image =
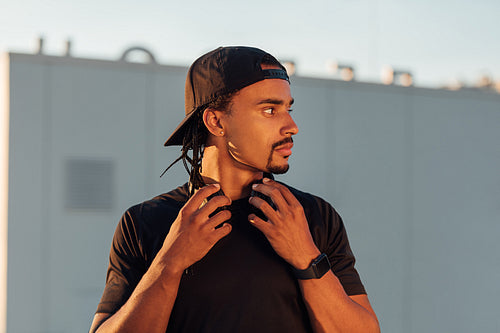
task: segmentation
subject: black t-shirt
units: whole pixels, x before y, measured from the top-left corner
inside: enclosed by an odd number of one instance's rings
[[[196,263],[183,274],[167,331],[174,332],[311,332],[311,326],[299,286],[287,263],[277,255],[263,234],[248,222],[247,216],[256,209],[246,199],[234,200],[230,208],[233,217],[228,221],[233,227],[231,233],[216,244],[203,259]],[[112,245],[105,289],[97,312],[114,313],[124,304],[160,249],[172,223],[177,216],[178,212],[188,199],[187,184],[175,190],[129,209],[123,216],[116,230]],[[365,294],[365,290],[354,267],[354,259],[341,218],[329,204],[320,198],[289,188],[303,206],[313,238],[320,251],[328,255],[334,273],[339,279],[348,295]]]

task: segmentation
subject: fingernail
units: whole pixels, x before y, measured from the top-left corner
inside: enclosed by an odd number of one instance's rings
[[[254,189],[258,188],[257,187],[257,184],[253,184],[252,187]]]
[[[220,184],[216,183],[212,185],[218,189],[220,189]]]
[[[267,183],[271,181],[269,178],[263,178],[263,183]]]

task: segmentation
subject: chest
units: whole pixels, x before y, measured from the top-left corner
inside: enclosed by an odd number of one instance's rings
[[[308,331],[309,322],[298,284],[285,261],[276,254],[262,233],[246,221],[246,214],[233,214],[233,218],[229,221],[233,227],[231,233],[216,244],[203,259],[196,263],[183,275],[171,319],[171,328],[182,328],[182,331],[227,332],[275,332],[279,331],[302,332]]]

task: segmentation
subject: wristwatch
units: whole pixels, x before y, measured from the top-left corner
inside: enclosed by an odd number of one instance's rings
[[[300,270],[293,268],[294,274],[297,279],[319,279],[331,269],[330,263],[326,254],[322,253],[315,259],[311,263],[308,268],[304,269],[305,270]]]

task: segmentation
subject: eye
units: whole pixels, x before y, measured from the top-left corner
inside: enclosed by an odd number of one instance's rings
[[[268,109],[264,109],[263,112],[269,115],[273,115],[275,111],[273,108],[266,108]]]

